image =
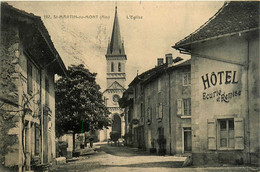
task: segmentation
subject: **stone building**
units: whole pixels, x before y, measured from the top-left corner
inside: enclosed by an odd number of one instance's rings
[[[106,55],[107,67],[107,87],[103,94],[107,108],[111,113],[111,117],[113,121],[112,125],[109,129],[105,129],[101,131],[99,137],[101,141],[107,140],[110,136],[110,131],[115,131],[120,132],[122,137],[124,134],[125,124],[123,115],[123,110],[119,106],[118,102],[122,95],[125,90],[126,73],[125,72],[125,65],[127,58],[124,48],[124,44],[121,39],[118,17],[117,12],[117,6],[115,9],[115,14],[113,27],[111,39],[110,44],[109,42]]]
[[[122,101],[126,102],[122,107],[125,107],[125,115],[128,119],[126,119],[126,125],[129,129],[125,130],[130,133],[133,146],[145,149],[148,151],[155,148],[158,154],[180,154],[191,151],[191,109],[190,102],[191,104],[190,94],[190,61],[184,61],[180,58],[173,59],[171,54],[166,54],[166,61],[164,64],[162,59],[158,59],[158,63],[156,67],[145,72],[135,78],[129,85],[129,89],[133,89],[133,101],[127,104],[127,95],[124,94]]]
[[[124,91],[122,98],[119,100],[119,104],[122,109],[123,107],[124,112],[123,112],[125,120],[125,139],[127,145],[131,145],[133,143],[132,136],[132,123],[131,123],[133,115],[133,88],[131,87]]]
[[[30,170],[32,165],[37,163],[43,165],[51,163],[56,158],[55,145],[55,108],[54,77],[55,74],[66,75],[66,69],[63,63],[51,40],[47,30],[39,17],[14,8],[6,3],[1,3],[1,40],[0,83],[0,94],[1,112],[5,116],[14,116],[9,123],[12,127],[6,131],[8,136],[12,136],[14,143],[9,145],[8,139],[2,140],[1,146],[8,145],[7,150],[7,154],[3,155],[2,159],[5,166],[9,166],[19,167],[20,170],[25,169]],[[1,118],[1,122],[4,123],[6,118]],[[2,135],[6,128],[1,128]],[[4,124],[0,124],[2,127]]]
[[[260,136],[259,119],[259,41],[259,11],[260,2],[226,2],[220,10],[208,21],[197,30],[177,43],[173,47],[182,53],[191,54],[191,80],[192,120],[192,155],[194,164],[227,163],[237,164],[250,163],[259,165]]]

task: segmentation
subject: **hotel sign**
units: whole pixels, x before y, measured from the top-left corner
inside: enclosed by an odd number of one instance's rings
[[[213,72],[210,74],[208,74],[208,73],[202,76],[201,75],[202,83],[204,88],[204,92],[203,91],[202,96],[203,100],[216,99],[217,102],[223,102],[228,103],[232,98],[237,97],[241,95],[241,91],[240,89],[236,89],[231,91],[225,92],[224,90],[217,88],[212,92],[213,91],[209,92],[205,91],[206,90],[211,87],[213,88],[219,85],[237,85],[239,82],[237,74],[237,71],[220,71],[218,72]]]

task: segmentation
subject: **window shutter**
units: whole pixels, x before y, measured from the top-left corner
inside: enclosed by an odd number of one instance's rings
[[[160,118],[159,117],[159,113],[158,111],[159,107],[158,109],[158,104],[156,104],[155,107],[156,119]]]
[[[159,118],[162,119],[163,115],[163,108],[162,103],[159,103]]]
[[[177,102],[177,115],[182,115],[183,107],[182,109],[183,103],[182,99],[178,99]]]
[[[27,93],[31,95],[32,93],[32,66],[30,62],[28,60],[27,63]]]
[[[216,150],[216,123],[215,119],[208,119],[207,122],[207,130],[208,146],[208,150]]]
[[[147,112],[148,120],[152,121],[151,120],[151,110],[148,106]]]
[[[244,127],[243,118],[234,118],[234,124],[235,140],[235,149],[238,150],[243,150],[244,148]]]

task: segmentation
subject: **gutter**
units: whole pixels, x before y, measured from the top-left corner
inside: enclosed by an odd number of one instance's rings
[[[212,56],[204,55],[196,53],[192,53],[191,51],[185,51],[184,49],[179,51],[181,52],[179,53],[183,54],[194,55],[199,57],[202,58],[213,60],[222,62],[231,64],[238,65],[244,67],[248,67],[248,63],[246,64],[237,62],[230,60],[224,59],[220,59],[216,57]]]
[[[219,39],[225,37],[232,36],[237,34],[241,35],[239,34],[253,31],[260,29],[260,27],[256,27],[258,28],[254,28],[241,31],[235,32],[230,33],[217,36],[216,36],[209,38],[204,39],[191,42],[183,44],[176,45],[176,43],[174,46],[170,46],[173,48],[177,50],[178,50],[184,49],[183,50],[185,49],[180,47],[183,47],[188,46],[194,44],[203,42],[212,40],[217,39]]]

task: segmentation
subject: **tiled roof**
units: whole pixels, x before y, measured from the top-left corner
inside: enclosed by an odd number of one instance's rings
[[[197,30],[174,45],[173,48],[178,49],[185,48],[189,45],[197,42],[204,41],[211,39],[217,38],[222,36],[235,34],[241,32],[247,31],[255,29],[259,29],[259,18],[260,2],[254,1],[233,1],[229,2],[226,2],[220,10],[211,18],[203,25]]]
[[[145,79],[145,80],[142,82],[146,84],[154,80],[159,77],[163,74],[169,71],[176,70],[181,68],[190,66],[191,62],[190,64],[190,59],[186,61],[181,60],[183,61],[180,61],[180,62],[168,67],[166,65],[166,67],[159,70],[155,73],[154,73]]]
[[[160,65],[153,68],[135,77],[133,81],[129,84],[129,87],[132,86],[141,81],[143,83],[147,83],[158,77],[165,72],[169,70],[173,70],[178,69],[185,66],[189,66],[190,64],[190,60],[186,60],[188,61],[181,61],[173,65],[168,67],[168,65],[166,64]]]
[[[142,73],[142,74],[136,76],[133,81],[129,84],[129,87],[133,85],[134,85],[140,81],[143,81],[150,76],[158,72],[167,68],[167,64],[162,64],[164,65],[160,65],[153,68],[147,71]]]

